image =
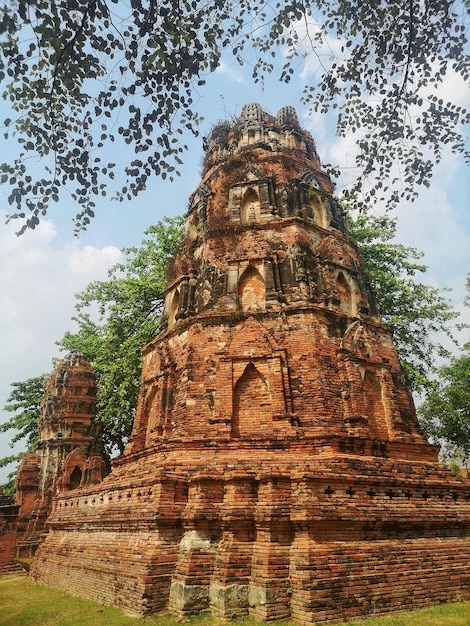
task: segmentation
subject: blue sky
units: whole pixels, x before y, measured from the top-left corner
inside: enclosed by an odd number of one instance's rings
[[[126,204],[104,200],[97,206],[95,219],[78,240],[74,237],[72,219],[77,209],[64,200],[55,207],[36,230],[16,238],[16,224],[5,225],[3,217],[8,211],[7,193],[0,188],[0,281],[2,296],[0,303],[0,336],[2,348],[0,362],[0,408],[10,393],[10,384],[51,370],[51,359],[60,355],[55,343],[67,329],[73,329],[74,295],[93,280],[105,279],[108,268],[120,259],[120,248],[138,244],[148,226],[163,217],[183,213],[189,196],[199,182],[202,153],[202,140],[185,137],[190,149],[183,157],[182,175],[174,183],[154,179],[142,195]],[[463,306],[465,280],[470,268],[470,212],[468,208],[470,192],[470,172],[455,155],[448,155],[436,170],[430,189],[424,190],[416,203],[400,205],[398,240],[425,252],[423,261],[430,267],[423,281],[441,288],[452,287],[452,304],[464,314],[462,318],[470,322],[470,309]],[[300,102],[303,82],[316,68],[305,66],[287,86],[269,78],[264,87],[252,84],[249,68],[242,68],[229,59],[210,78],[195,100],[194,109],[205,118],[202,136],[219,120],[239,114],[243,105],[249,102],[259,102],[266,111],[275,114],[283,105],[295,106],[302,125],[313,133],[321,160],[342,166],[350,162],[354,151],[354,137],[335,137],[334,117],[310,115]],[[458,83],[444,83],[442,91],[450,90],[469,106],[468,87]],[[8,443],[11,433],[0,434],[0,457],[11,453]],[[12,116],[5,102],[0,107],[0,120]],[[8,160],[7,145],[0,147],[0,161]],[[348,181],[344,178],[336,182],[339,190]],[[2,412],[0,422],[9,419],[9,413]],[[0,482],[6,473],[0,469]],[[468,331],[461,339],[470,338]],[[383,207],[377,206],[376,211],[380,213]]]

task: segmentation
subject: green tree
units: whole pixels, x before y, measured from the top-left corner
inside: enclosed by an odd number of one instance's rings
[[[409,384],[415,392],[431,384],[431,374],[437,358],[450,356],[449,352],[440,342],[438,333],[442,333],[452,339],[458,313],[454,311],[445,295],[438,289],[420,282],[416,277],[426,272],[427,266],[418,262],[423,256],[422,252],[394,241],[397,228],[397,220],[386,216],[377,216],[369,209],[354,217],[351,211],[346,210],[347,224],[350,235],[358,242],[366,269],[371,279],[377,298],[382,318],[392,330],[394,342]]]
[[[291,0],[180,0],[130,0],[130,4],[113,0],[34,0],[11,0],[0,7],[0,80],[3,84],[3,96],[12,107],[12,117],[4,120],[4,138],[19,142],[11,161],[0,165],[1,181],[10,186],[9,201],[15,218],[21,219],[21,230],[35,227],[52,202],[58,202],[63,193],[71,194],[77,205],[76,228],[86,227],[95,213],[95,200],[115,185],[118,199],[131,198],[145,188],[149,176],[173,177],[180,163],[185,132],[198,133],[199,116],[193,106],[211,72],[219,67],[224,56],[251,67],[253,81],[261,81],[271,73],[287,84],[306,61],[315,63],[312,82],[304,85],[304,103],[315,113],[336,112],[338,134],[356,133],[358,178],[353,191],[364,190],[363,181],[376,180],[368,199],[384,197],[393,205],[402,197],[414,198],[417,184],[428,185],[433,167],[441,159],[444,146],[468,156],[463,129],[470,116],[449,91],[445,101],[434,92],[447,77],[468,80],[470,73],[467,33],[469,4],[464,0],[358,2],[351,0]],[[120,154],[127,154],[123,185],[112,182],[122,179],[118,166],[105,155],[108,146]],[[399,181],[393,180],[393,168],[399,161],[402,173]],[[337,54],[332,50],[331,41],[339,42]]]
[[[22,442],[30,452],[37,440],[38,434],[38,426],[40,414],[40,405],[43,399],[47,375],[44,374],[24,381],[11,383],[13,388],[4,406],[4,410],[14,414],[10,419],[0,425],[0,432],[15,431],[10,443],[10,447],[14,447],[17,443]],[[25,452],[20,452],[0,459],[0,468],[15,463],[14,469],[9,474],[7,483],[0,486],[0,490],[9,494],[14,493],[14,479],[17,472],[18,464]]]
[[[442,444],[444,454],[447,459],[459,459],[462,464],[468,468],[470,464],[470,343],[466,343],[462,354],[458,357],[452,358],[449,364],[440,368],[438,372],[438,380],[433,389],[428,392],[425,400],[419,409],[420,422],[428,436],[432,439]]]
[[[123,249],[125,260],[110,269],[107,280],[93,282],[82,292],[77,295],[76,307],[78,315],[74,318],[78,325],[78,332],[67,332],[59,344],[64,349],[81,351],[94,367],[98,377],[98,395],[99,399],[97,419],[103,424],[105,444],[109,452],[117,448],[122,453],[127,438],[131,431],[138,394],[142,361],[141,348],[157,335],[166,284],[166,266],[182,234],[183,218],[167,218],[148,229],[145,233],[148,237],[142,241],[141,246]],[[96,322],[96,310],[99,316]]]

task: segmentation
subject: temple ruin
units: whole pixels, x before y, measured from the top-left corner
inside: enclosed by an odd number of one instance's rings
[[[189,200],[185,236],[169,269],[161,331],[145,348],[140,393],[131,439],[123,455],[114,461],[112,472],[98,484],[84,484],[82,466],[74,461],[66,467],[80,467],[81,477],[74,489],[69,488],[75,470],[65,472],[47,522],[48,532],[32,560],[31,577],[38,582],[120,607],[129,614],[146,614],[165,609],[181,614],[208,611],[225,618],[248,614],[263,621],[290,617],[300,625],[419,607],[468,596],[470,588],[470,488],[450,474],[438,461],[438,449],[424,440],[388,328],[382,322],[355,242],[347,235],[341,208],[332,194],[331,180],[322,170],[313,139],[300,125],[294,108],[284,107],[273,117],[256,104],[248,104],[233,124],[218,124],[206,140],[203,179]]]
[[[33,450],[23,456],[16,480],[16,501],[19,508],[16,535],[16,556],[21,559],[31,558],[47,533],[46,523],[57,493],[70,491],[91,484],[99,483],[108,472],[107,464],[103,458],[103,449],[100,426],[94,422],[97,400],[96,392],[97,386],[95,373],[86,359],[80,353],[71,353],[59,362],[47,381],[43,400],[40,409],[38,440]]]

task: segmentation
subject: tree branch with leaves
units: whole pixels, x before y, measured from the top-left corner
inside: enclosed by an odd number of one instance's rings
[[[182,161],[188,133],[198,135],[201,119],[194,102],[223,60],[250,67],[253,82],[262,82],[272,73],[287,84],[314,59],[314,70],[305,84],[303,101],[313,114],[336,113],[338,135],[354,134],[357,138],[356,178],[347,192],[363,195],[364,207],[373,200],[383,200],[392,208],[403,198],[414,199],[420,185],[428,186],[434,167],[447,147],[469,159],[465,128],[470,115],[449,93],[445,101],[435,93],[446,78],[458,78],[467,83],[470,73],[470,57],[468,53],[468,4],[463,0],[356,2],[349,0],[280,1],[264,0],[189,0],[157,2],[153,0],[34,1],[14,0],[0,7],[0,83],[14,114],[4,121],[4,139],[18,143],[11,160],[0,164],[0,181],[9,187],[10,217],[19,220],[19,233],[36,226],[52,205],[68,194],[76,204],[76,229],[86,228],[95,213],[97,199],[110,193],[120,200],[133,198],[146,188],[150,177],[174,178]],[[111,148],[126,157],[122,169],[107,156]],[[340,42],[338,53],[330,50],[325,61],[325,45],[330,41]],[[403,174],[396,175],[397,162]]]
[[[0,425],[0,432],[4,433],[11,430],[15,433],[10,442],[10,447],[14,448],[16,444],[21,443],[29,452],[33,449],[38,437],[38,429],[40,414],[40,406],[44,396],[47,375],[43,374],[37,377],[31,378],[21,382],[12,383],[12,390],[3,409],[14,414],[10,419]],[[8,474],[8,482],[0,487],[2,492],[8,494],[14,494],[14,481],[18,467],[24,452],[20,452],[0,459],[0,468],[15,463],[14,469]]]

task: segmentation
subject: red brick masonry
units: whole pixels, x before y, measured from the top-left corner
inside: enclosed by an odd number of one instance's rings
[[[224,617],[247,614],[263,619],[293,617],[300,625],[422,606],[469,595],[470,488],[450,475],[437,461],[437,449],[427,443],[419,432],[414,407],[387,328],[382,323],[354,242],[346,235],[341,209],[331,194],[331,183],[321,169],[312,137],[300,128],[295,111],[287,106],[272,118],[254,104],[245,106],[235,126],[217,125],[207,143],[203,180],[190,200],[185,238],[170,270],[161,333],[145,348],[140,397],[130,444],[101,484],[66,492],[54,501],[47,538],[37,552],[31,569],[34,580],[142,614],[168,608],[181,614],[207,610]]]
[[[19,508],[11,497],[0,494],[0,576],[4,569],[8,569],[14,562],[16,541],[17,517]]]

